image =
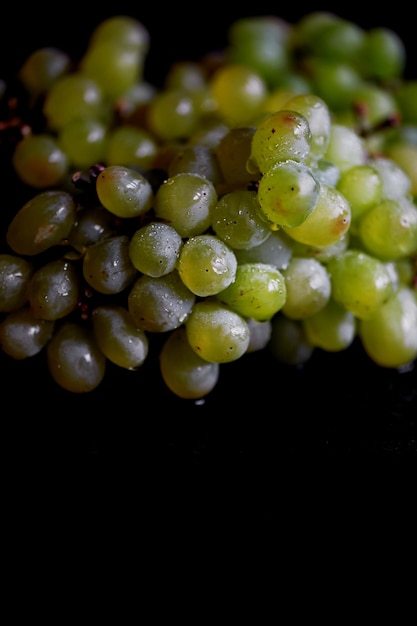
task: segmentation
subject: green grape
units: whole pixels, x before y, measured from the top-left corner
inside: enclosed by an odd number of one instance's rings
[[[379,173],[372,164],[368,163],[354,166],[346,170],[341,176],[337,184],[337,188],[349,202],[351,210],[351,217],[353,223],[355,221],[374,205],[378,203],[381,199],[383,186],[381,177]]]
[[[138,328],[154,333],[160,333],[173,330],[185,323],[193,308],[196,297],[186,286],[175,270],[166,275],[155,278],[147,275],[143,275],[136,279],[128,295],[128,310]]]
[[[275,266],[259,263],[246,263],[237,266],[235,280],[217,295],[218,300],[246,318],[251,318],[259,322],[270,320],[285,304],[287,293],[286,282],[282,273]]]
[[[251,248],[243,249],[236,249],[235,254],[239,264],[248,263],[263,263],[273,265],[280,270],[287,268],[290,259],[293,253],[293,242],[282,229],[277,231],[272,231],[268,238],[258,245]]]
[[[56,320],[65,317],[73,312],[78,307],[81,291],[81,287],[78,269],[73,262],[65,259],[57,259],[45,263],[35,270],[28,283],[27,288],[27,297],[29,305],[35,317],[48,320]]]
[[[4,253],[0,253],[0,313],[7,313],[19,309],[25,305],[27,301],[27,286],[34,270],[33,264],[29,260],[14,254]]]
[[[361,51],[366,32],[357,24],[349,20],[339,18],[335,17],[322,22],[320,29],[316,31],[315,35],[310,34],[309,43],[309,51],[316,57],[330,60],[333,62],[344,62],[354,65],[357,57]]]
[[[271,230],[268,225],[260,216],[260,207],[258,199],[257,192],[243,189],[237,189],[221,196],[213,207],[211,213],[211,225],[213,230],[217,236],[234,249],[248,249],[258,245],[265,241],[271,234]]]
[[[417,79],[409,79],[407,80],[401,81],[395,86],[394,94],[399,107],[402,121],[405,124],[409,124],[413,125],[417,124]]]
[[[18,72],[18,77],[21,83],[35,101],[41,96],[48,92],[55,80],[68,73],[72,70],[72,61],[70,55],[65,51],[55,47],[54,46],[37,48],[27,56],[20,68]]]
[[[349,247],[351,242],[351,232],[347,231],[341,238],[334,243],[327,246],[314,246],[302,243],[294,240],[291,247],[292,249],[292,256],[308,258],[314,258],[324,264],[327,264],[329,260],[338,255]]]
[[[55,325],[54,321],[36,318],[31,310],[26,305],[21,308],[7,313],[0,323],[0,346],[3,352],[16,360],[22,360],[34,356],[42,351],[51,339],[54,331]]]
[[[223,179],[219,164],[214,150],[208,145],[201,144],[197,145],[188,145],[178,150],[170,162],[167,169],[168,177],[171,178],[177,174],[182,173],[193,173],[204,177],[212,182],[216,186],[220,184]]]
[[[184,327],[179,327],[170,333],[161,348],[159,358],[160,370],[162,378],[169,389],[178,397],[189,400],[196,400],[207,396],[214,388],[218,382],[220,371],[220,365],[203,359],[192,349],[188,341],[187,335]]]
[[[417,145],[398,142],[387,147],[386,152],[387,156],[395,162],[404,172],[409,179],[410,183],[409,188],[409,192],[413,197],[417,197]]]
[[[211,225],[211,211],[218,198],[216,190],[212,182],[199,174],[187,173],[180,173],[165,180],[156,193],[153,207],[155,215],[158,219],[165,221],[175,228],[182,238],[190,237],[204,233]]]
[[[383,260],[395,260],[417,254],[417,206],[410,200],[406,198],[395,200],[389,198],[375,205],[362,216],[358,228],[358,234],[367,251],[373,255]]]
[[[77,210],[76,220],[68,237],[68,243],[79,253],[84,254],[87,248],[91,245],[101,240],[116,234],[115,216],[100,205],[95,206],[81,207]]]
[[[43,113],[47,122],[48,128],[53,131],[58,131],[71,120],[78,117],[89,117],[95,119],[100,119],[106,114],[106,110],[103,93],[96,81],[78,72],[74,72],[66,74],[55,80],[45,95],[43,106]]]
[[[146,119],[147,126],[150,132],[160,141],[180,140],[186,138],[197,128],[199,119],[199,113],[192,95],[188,90],[179,88],[175,89],[171,89],[158,92],[148,105]]]
[[[247,318],[246,320],[250,333],[250,340],[246,352],[248,353],[259,352],[267,347],[271,337],[272,329],[272,323],[271,319],[263,321],[259,321],[252,318]]]
[[[331,285],[330,276],[325,266],[319,260],[312,258],[303,258],[293,256],[290,261],[287,269],[283,271],[286,288],[286,297],[281,309],[285,316],[294,319],[301,320],[313,315],[325,307],[331,296]]]
[[[382,196],[388,199],[398,199],[404,197],[409,196],[411,192],[411,181],[404,170],[392,159],[387,156],[376,156],[378,157],[368,159],[368,164],[375,168],[381,177],[382,183]]]
[[[365,32],[358,58],[361,73],[365,78],[379,82],[382,82],[401,77],[405,68],[406,56],[406,52],[404,43],[400,36],[390,28],[384,27],[374,27]]]
[[[39,254],[55,246],[65,243],[75,223],[77,211],[77,204],[73,194],[63,190],[46,190],[37,194],[27,201],[16,213],[9,224],[6,235],[6,239],[8,244],[16,254],[31,256]]]
[[[355,92],[359,86],[364,83],[359,71],[350,63],[315,57],[310,61],[308,66],[312,92],[323,99],[334,115],[351,110]]]
[[[143,214],[149,211],[152,205],[154,197],[152,186],[143,174],[129,167],[120,165],[110,165],[102,170],[97,177],[96,182],[96,188],[98,197],[102,205],[113,214],[121,218],[132,218]]]
[[[306,160],[310,153],[311,149],[312,135],[309,123],[305,116],[295,111],[284,109],[268,116],[258,124],[253,135],[249,163],[250,169],[256,172],[258,170],[263,174],[267,173],[271,167],[279,163],[290,160],[302,163]]]
[[[383,367],[400,368],[410,364],[417,358],[417,302],[416,291],[402,285],[393,296],[381,306],[371,320],[364,319],[359,322],[358,332],[365,350],[369,357],[379,365]]]
[[[320,198],[320,185],[314,176],[312,169],[306,165],[292,160],[286,160],[275,164],[264,173],[259,182],[258,191],[258,197],[261,215],[268,221],[273,229],[282,226],[295,227],[301,225],[314,211]]]
[[[391,272],[385,263],[378,259],[361,251],[350,248],[328,262],[327,267],[330,274],[332,287],[332,297],[335,301],[361,319],[371,319],[382,305],[393,295],[394,287]]]
[[[295,241],[316,247],[327,247],[335,244],[348,233],[351,223],[351,210],[349,202],[346,199],[336,188],[327,186],[323,182],[320,187],[318,200],[314,209],[301,224],[292,227],[282,226],[286,233]]]
[[[224,180],[226,184],[239,186],[247,185],[260,177],[247,170],[247,163],[251,154],[252,139],[256,129],[254,126],[243,126],[229,129],[220,140],[216,148],[216,154],[218,163]]]
[[[183,245],[180,252],[177,265],[178,272],[182,281],[193,294],[202,297],[208,297],[219,293],[231,284],[236,279],[237,260],[233,251],[224,241],[213,235],[207,233],[190,237]]]
[[[147,130],[128,124],[115,127],[109,133],[104,159],[105,163],[109,166],[125,166],[133,169],[138,168],[145,170],[151,167],[158,150],[158,144],[151,134]]]
[[[336,187],[340,179],[340,172],[339,168],[336,164],[332,163],[326,159],[322,158],[318,158],[310,163],[312,170],[314,176],[319,183],[323,183],[331,187]]]
[[[193,350],[204,360],[213,363],[227,363],[235,361],[243,356],[247,350],[250,340],[250,332],[248,324],[242,316],[225,305],[207,298],[196,302],[190,314],[184,323],[188,340]]]
[[[110,42],[121,47],[126,47],[135,49],[144,55],[148,53],[150,44],[150,33],[143,23],[131,15],[113,15],[97,23],[90,35],[89,42],[89,46],[93,46],[105,42]]]
[[[331,162],[337,165],[341,173],[356,165],[364,165],[367,161],[367,154],[365,142],[354,130],[342,124],[333,123],[331,129],[329,142],[324,157]]]
[[[84,255],[82,261],[82,273],[86,282],[98,292],[104,294],[118,294],[131,285],[137,275],[137,271],[130,258],[129,251],[129,244],[130,240],[127,235],[115,235],[99,241],[89,246]]]
[[[129,256],[135,268],[140,272],[149,276],[156,277],[166,275],[175,269],[178,261],[183,242],[182,238],[175,229],[171,225],[161,222],[152,221],[136,230],[131,237],[129,244]]]
[[[62,149],[57,140],[54,136],[48,133],[41,133],[39,134],[28,134],[19,141],[15,147],[12,157],[12,162],[14,169],[21,181],[31,187],[41,190],[50,187],[56,187],[63,183],[64,178],[69,170],[69,158],[66,152]]]
[[[73,393],[87,393],[98,387],[104,378],[106,370],[106,358],[99,348],[90,329],[78,323],[64,320],[55,331],[46,348],[48,370],[54,381],[62,388]]]
[[[193,92],[198,92],[205,89],[207,85],[207,74],[202,65],[194,61],[174,61],[168,69],[164,78],[164,87],[167,89],[184,89]]]
[[[96,163],[100,163],[105,161],[108,139],[108,127],[102,120],[83,116],[72,119],[61,127],[58,133],[58,144],[65,154],[70,164],[75,168],[85,169]]]
[[[353,98],[353,105],[362,127],[366,130],[371,129],[390,120],[396,119],[399,113],[399,109],[394,95],[381,86],[373,84],[365,84],[360,86],[354,91]]]
[[[268,347],[272,355],[279,361],[287,365],[296,366],[302,365],[310,359],[314,351],[314,347],[309,341],[306,335],[301,320],[293,320],[287,317],[283,313],[279,313],[271,320],[271,335]]]
[[[133,321],[128,311],[124,306],[110,303],[97,306],[93,309],[91,318],[93,334],[99,348],[108,360],[120,367],[129,370],[136,370],[143,365],[148,355],[149,349],[149,341],[145,332],[137,327]]]
[[[330,109],[322,98],[312,93],[301,93],[293,96],[284,104],[287,110],[295,111],[306,118],[311,132],[310,149],[310,157],[314,159],[322,158],[327,148],[330,138],[330,134],[332,121]]]
[[[330,298],[324,307],[312,315],[302,320],[302,326],[307,339],[311,345],[322,349],[328,352],[336,352],[344,350],[352,344],[357,334],[357,320],[354,314]]]
[[[215,71],[210,80],[210,86],[216,107],[217,114],[223,121],[231,127],[247,126],[251,124],[261,112],[264,100],[268,92],[268,88],[266,82],[258,72],[243,64],[226,64]]]

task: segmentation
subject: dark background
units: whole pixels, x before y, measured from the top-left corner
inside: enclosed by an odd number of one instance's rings
[[[353,461],[377,463],[395,459],[416,459],[417,371],[400,374],[374,366],[364,354],[357,342],[347,352],[333,355],[318,352],[303,369],[282,368],[268,353],[248,355],[240,361],[223,367],[218,387],[200,404],[179,400],[162,386],[155,357],[149,359],[142,372],[128,373],[109,366],[104,383],[92,393],[79,397],[57,388],[47,376],[43,354],[28,361],[16,363],[0,355],[3,395],[2,440],[10,476],[19,476],[21,485],[69,479],[69,484],[93,492],[111,490],[136,491],[158,475],[162,484],[185,477],[208,476],[216,470],[240,480],[257,475],[261,480],[272,475],[281,485],[296,470],[307,480],[316,466],[345,467]],[[70,51],[75,59],[82,54],[93,26],[109,15],[125,13],[139,17],[151,32],[151,47],[146,68],[148,78],[161,77],[174,60],[198,59],[204,52],[224,46],[228,27],[235,18],[256,13],[225,9],[225,3],[198,4],[194,10],[182,3],[149,9],[151,3],[118,3],[106,10],[98,5],[95,11],[70,2],[56,8],[56,17],[48,13],[47,21],[38,6],[8,8],[2,25],[7,25],[8,37],[0,37],[0,77],[13,76],[28,53],[37,47],[51,45]],[[404,38],[408,51],[407,75],[417,76],[417,68],[413,66],[416,48],[406,29],[407,14],[398,2],[394,13],[390,4],[367,17],[350,3],[336,12],[334,3],[316,7],[352,19],[364,27],[389,26]],[[256,14],[275,14],[294,23],[309,9],[279,10],[280,3],[257,2]],[[1,185],[10,206],[17,198],[6,177]]]

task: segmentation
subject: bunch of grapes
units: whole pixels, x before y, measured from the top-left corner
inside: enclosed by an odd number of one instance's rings
[[[383,368],[410,369],[417,358],[417,82],[404,76],[406,53],[402,39],[386,27],[367,30],[328,12],[311,12],[294,25],[273,15],[238,19],[231,25],[225,49],[199,59],[174,63],[159,87],[144,79],[151,35],[138,19],[121,14],[107,19],[94,28],[81,59],[73,59],[63,50],[46,47],[33,51],[22,65],[14,84],[1,83],[1,150],[21,185],[22,203],[10,218],[0,254],[0,347],[13,360],[27,359],[45,350],[48,372],[59,386],[74,393],[90,392],[102,383],[108,362],[127,370],[145,368],[149,353],[157,349],[161,378],[175,396],[198,400],[211,392],[219,379],[221,365],[244,357],[249,352],[267,350],[281,362],[299,367],[317,350],[344,351],[357,339],[370,359]]]

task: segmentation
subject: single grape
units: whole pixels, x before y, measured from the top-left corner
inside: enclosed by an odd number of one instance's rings
[[[287,269],[283,271],[286,289],[286,297],[281,308],[283,314],[292,319],[296,319],[301,320],[315,314],[325,307],[329,300],[331,295],[331,283],[330,276],[325,266],[319,260],[312,258],[305,258],[292,256]]]
[[[82,273],[86,282],[98,292],[104,294],[118,294],[131,285],[137,276],[137,271],[130,258],[129,251],[129,237],[126,235],[115,235],[99,241],[89,246],[84,255],[82,261]]]
[[[302,326],[305,334],[310,344],[328,352],[336,352],[347,349],[353,342],[357,334],[357,319],[353,313],[330,298],[324,307],[312,315],[302,320]]]
[[[97,177],[96,184],[97,194],[102,205],[109,211],[118,217],[123,218],[132,218],[143,214],[149,211],[152,205],[154,197],[152,186],[143,174],[129,167],[120,165],[110,165],[102,170]]]
[[[309,342],[302,324],[302,320],[294,320],[287,317],[283,313],[278,313],[271,321],[272,328],[270,340],[268,346],[271,353],[276,359],[284,364],[294,366],[299,366],[304,364],[312,357],[315,347]]]
[[[42,190],[51,187],[57,187],[63,183],[65,175],[68,173],[70,163],[68,155],[53,135],[48,133],[40,133],[38,134],[28,134],[19,141],[15,147],[12,157],[12,164],[18,176],[22,182],[36,189]]]
[[[80,275],[78,269],[74,263],[66,259],[57,259],[45,263],[35,270],[28,283],[27,288],[27,297],[30,308],[35,317],[48,320],[55,320],[63,318],[74,312],[79,303],[81,292],[81,288]]]
[[[183,243],[182,239],[178,232],[171,225],[161,222],[152,221],[136,230],[131,237],[129,244],[129,256],[135,268],[140,272],[149,276],[156,277],[166,275],[175,269],[178,261]]]
[[[37,318],[33,313],[28,306],[24,306],[8,313],[0,322],[0,346],[3,352],[16,360],[22,360],[34,356],[42,351],[51,339],[53,335],[55,327],[55,322],[51,320],[45,320]]]
[[[25,305],[27,301],[27,285],[33,273],[34,269],[32,262],[15,254],[1,253],[0,256],[0,313],[7,313],[19,309]]]
[[[58,131],[70,121],[78,117],[90,117],[94,119],[102,119],[107,117],[107,109],[105,103],[104,96],[100,87],[96,81],[89,77],[79,72],[71,72],[58,78],[51,86],[46,93],[43,104],[43,110],[47,123],[48,129],[52,131]]]

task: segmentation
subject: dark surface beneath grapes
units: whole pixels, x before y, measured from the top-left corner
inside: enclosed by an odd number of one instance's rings
[[[68,475],[82,476],[89,488],[130,488],[141,477],[157,474],[169,478],[176,469],[198,474],[218,469],[240,473],[273,468],[313,467],[322,461],[340,463],[354,459],[364,460],[385,457],[417,458],[417,370],[402,373],[379,368],[365,356],[357,342],[343,353],[331,354],[317,351],[309,363],[299,369],[282,366],[266,351],[245,356],[237,362],[222,366],[220,379],[214,391],[200,403],[181,400],[169,392],[161,382],[156,353],[138,372],[127,372],[109,364],[104,382],[95,391],[80,396],[61,390],[48,376],[44,353],[23,362],[16,362],[1,354],[3,401],[2,438],[11,475],[18,475],[24,485],[42,465],[51,481],[58,465]],[[174,59],[195,57],[224,44],[227,26],[238,16],[214,5],[206,15],[185,19],[180,9],[163,10],[157,15],[144,5],[143,14],[127,3],[119,3],[116,11],[141,17],[152,33],[148,67],[149,78],[160,77]],[[94,24],[115,11],[87,12],[71,3],[64,27],[61,15],[57,26],[25,11],[24,25],[17,10],[9,14],[13,36],[1,41],[0,76],[13,75],[29,51],[40,45],[57,45],[79,56]],[[393,27],[409,45],[403,16],[398,6],[395,14],[381,9],[364,24],[363,10],[337,13],[365,26],[384,25]],[[25,194],[3,166],[3,188],[8,206],[2,207],[1,228],[3,235],[10,216]],[[255,6],[257,14],[276,13],[276,4],[260,2]],[[291,21],[299,19],[306,11],[302,9],[281,15]],[[415,74],[415,67],[407,72]]]

